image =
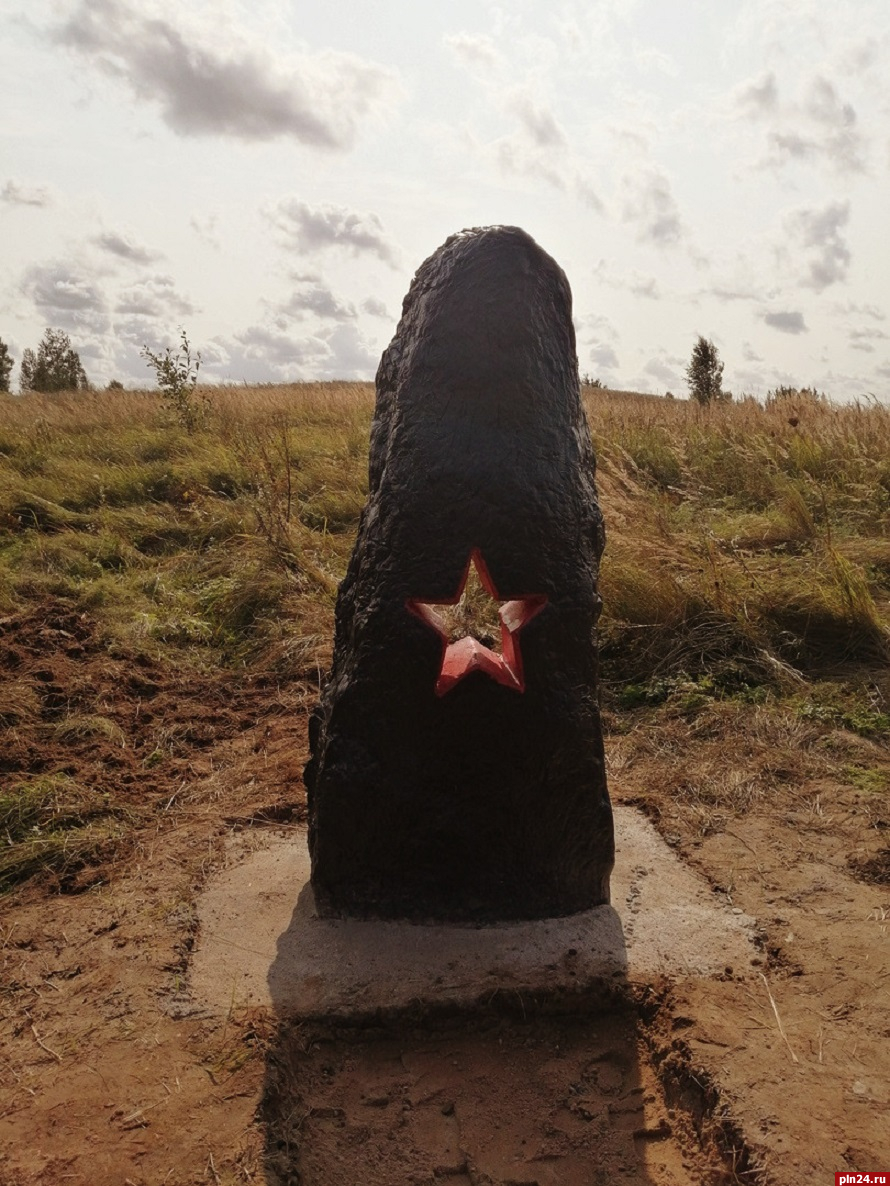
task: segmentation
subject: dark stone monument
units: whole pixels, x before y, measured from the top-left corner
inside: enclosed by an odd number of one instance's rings
[[[322,915],[482,921],[560,916],[608,902],[614,843],[597,700],[597,575],[605,536],[594,483],[595,461],[580,398],[569,284],[559,266],[518,227],[492,227],[456,233],[420,267],[410,287],[394,339],[380,361],[370,452],[370,493],[337,604],[333,665],[310,727],[311,758],[306,769],[312,885]]]

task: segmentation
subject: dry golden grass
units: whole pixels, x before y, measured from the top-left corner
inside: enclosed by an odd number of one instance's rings
[[[39,719],[41,711],[41,700],[33,680],[12,679],[0,683],[0,728],[12,726]]]
[[[0,556],[0,601],[56,594],[104,604],[111,619],[118,599],[151,637],[199,641],[201,634],[218,645],[249,633],[294,592],[320,596],[327,608],[342,573],[367,487],[366,458],[374,388],[361,382],[202,388],[213,409],[205,430],[189,435],[171,423],[158,393],[120,391],[0,400],[0,529],[7,528]],[[806,391],[762,405],[751,400],[702,408],[690,402],[588,388],[583,395],[598,456],[598,480],[610,539],[602,571],[605,651],[627,650],[626,680],[686,666],[693,674],[725,655],[756,663],[808,664],[882,653],[886,645],[890,580],[890,416],[882,406],[837,406]],[[148,571],[155,573],[154,593],[146,593]]]

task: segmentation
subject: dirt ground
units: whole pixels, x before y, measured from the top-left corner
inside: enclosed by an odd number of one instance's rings
[[[59,612],[53,619],[8,619],[0,625],[0,676],[32,679],[61,714],[75,702],[114,721],[121,735],[74,737],[18,726],[0,733],[0,777],[62,771],[127,805],[127,827],[85,865],[25,884],[2,899],[0,930],[0,1185],[69,1184],[130,1186],[242,1183],[452,1183],[456,1186],[571,1186],[617,1180],[635,1184],[832,1182],[834,1171],[890,1171],[890,899],[886,805],[882,798],[805,763],[779,778],[784,752],[810,753],[827,735],[759,736],[764,717],[727,718],[717,710],[649,730],[642,721],[607,738],[613,799],[642,805],[677,852],[761,927],[762,965],[715,979],[658,982],[616,1014],[551,1015],[541,1000],[473,1016],[401,1017],[362,1029],[310,1027],[234,1010],[222,1024],[197,1012],[186,991],[196,895],[223,862],[223,840],[232,829],[283,829],[303,815],[302,768],[313,682],[188,673],[108,654],[92,637],[88,619]],[[769,791],[734,813],[679,808],[673,793],[677,768],[702,777],[771,755],[777,772]],[[887,771],[888,755],[878,744],[839,730],[828,739],[848,765]]]

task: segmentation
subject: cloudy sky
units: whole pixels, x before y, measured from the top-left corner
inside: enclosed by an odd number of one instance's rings
[[[522,225],[563,266],[573,287],[581,371],[617,387],[685,394],[684,368],[698,334],[713,338],[725,362],[724,387],[762,395],[777,384],[814,385],[841,400],[871,395],[890,403],[890,7],[885,0],[505,0],[324,0],[179,0],[0,0],[0,333],[17,362],[48,326],[67,331],[93,383],[151,384],[140,349],[175,344],[180,326],[203,355],[206,378],[230,382],[372,377],[415,269],[449,234],[464,227],[500,223]]]

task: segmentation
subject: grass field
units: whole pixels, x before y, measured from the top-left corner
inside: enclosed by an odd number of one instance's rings
[[[0,1066],[0,1186],[51,1182],[221,1184],[295,1181],[290,1169],[328,1133],[362,1161],[372,1078],[357,1077],[355,1114],[344,1129],[334,1107],[277,1109],[276,1067],[290,1066],[296,1029],[233,998],[227,1017],[207,1017],[191,994],[192,944],[202,944],[201,897],[230,864],[281,836],[300,844],[309,717],[330,660],[335,600],[364,500],[373,389],[364,383],[211,390],[210,414],[185,432],[157,393],[119,392],[0,399]],[[809,393],[711,407],[592,388],[585,391],[608,539],[601,575],[601,688],[609,788],[614,803],[643,810],[682,862],[704,880],[718,908],[756,919],[756,956],[712,979],[657,980],[627,1042],[652,1088],[639,1098],[657,1140],[632,1149],[639,1182],[664,1182],[648,1160],[679,1148],[690,1182],[788,1185],[886,1165],[887,1132],[890,828],[890,417],[883,407],[838,407]],[[527,1135],[580,1127],[599,1143],[612,1122],[575,1116],[576,1093],[552,1100],[552,1076],[546,1094],[523,1120]],[[593,1017],[578,1022],[584,1064],[599,1067]],[[537,1048],[543,1074],[566,1065],[560,1030],[557,1061]],[[458,1120],[430,1098],[435,1124]],[[528,1050],[525,993],[517,1041]],[[327,1083],[331,1044],[318,1046]]]
[[[134,727],[132,672],[150,672],[153,688],[180,687],[192,706],[210,704],[228,688],[302,684],[310,701],[329,658],[335,599],[366,493],[368,433],[373,409],[372,385],[335,383],[211,390],[212,409],[203,428],[190,434],[176,425],[156,393],[116,392],[1,399],[0,406],[0,834],[0,887],[8,888],[40,871],[67,874],[103,857],[132,829],[145,823],[152,794],[132,791],[133,773],[165,795],[164,776],[200,738],[195,714],[184,702],[152,731]],[[839,729],[875,739],[890,734],[890,413],[881,406],[838,406],[804,391],[763,405],[750,401],[704,407],[682,401],[588,388],[584,396],[598,459],[598,483],[609,539],[601,573],[603,702],[607,727],[618,737],[644,719],[655,731],[707,717],[731,734],[739,713],[770,731]],[[885,792],[884,775],[840,759],[834,765],[854,784]],[[722,809],[738,808],[752,788],[747,774],[743,789],[728,787]],[[120,780],[122,753],[133,768]]]

